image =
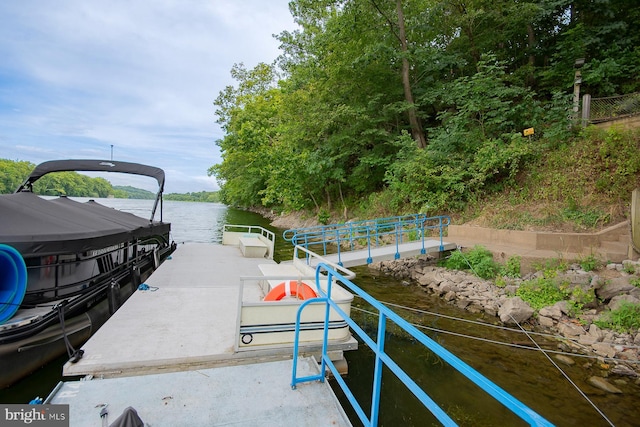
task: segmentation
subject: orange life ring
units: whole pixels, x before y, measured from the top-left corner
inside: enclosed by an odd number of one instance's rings
[[[296,296],[299,300],[304,300],[317,297],[317,293],[308,285],[302,282],[294,281],[285,281],[276,286],[265,296],[264,301],[278,301],[287,296]]]

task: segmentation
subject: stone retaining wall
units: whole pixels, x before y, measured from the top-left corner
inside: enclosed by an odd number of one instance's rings
[[[552,251],[563,254],[593,255],[599,255],[601,259],[619,262],[629,258],[630,234],[630,225],[629,220],[595,233],[562,233],[540,232],[495,229],[462,225],[449,225],[447,239],[455,242],[457,239],[468,240],[475,240],[482,244],[488,245],[492,244],[517,247],[534,251]]]

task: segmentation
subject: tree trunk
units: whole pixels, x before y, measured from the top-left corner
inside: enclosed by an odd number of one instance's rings
[[[348,216],[347,217],[348,210],[346,205],[345,202],[342,190],[341,185],[342,184],[338,183],[339,188],[339,192],[343,208],[343,217],[345,221],[347,220]]]
[[[410,71],[409,61],[407,55],[408,51],[404,18],[402,6],[402,0],[397,0],[397,8],[399,32],[399,36],[401,45],[402,57],[402,78],[405,100],[409,105],[408,114],[413,138],[416,142],[419,148],[425,148],[427,143],[423,128],[417,116],[411,88],[409,71]]]
[[[330,212],[332,208],[331,198],[330,194],[329,189],[328,187],[325,187],[325,191],[327,200],[327,208]]]
[[[319,213],[320,211],[320,207],[317,202],[315,198],[312,193],[309,193],[309,195],[313,202],[316,208],[316,213]]]

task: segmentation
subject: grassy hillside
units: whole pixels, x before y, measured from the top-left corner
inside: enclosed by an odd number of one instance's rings
[[[599,229],[628,219],[632,190],[640,186],[640,130],[625,130],[618,128],[603,130],[593,127],[589,127],[571,140],[560,146],[547,148],[541,151],[537,159],[518,175],[516,183],[500,192],[483,195],[467,205],[463,211],[451,213],[458,223],[466,222],[489,227],[519,230],[538,230],[583,232]]]
[[[517,175],[476,191],[466,190],[466,202],[457,207],[427,213],[436,215],[443,214],[450,215],[454,224],[468,224],[501,229],[578,232],[594,231],[628,219],[631,199],[631,192],[640,185],[640,130],[627,130],[615,127],[607,130],[589,127],[561,143],[553,145],[544,140],[535,141],[537,146],[535,156],[521,167]],[[317,215],[316,222],[339,222],[347,219],[383,217],[419,212],[410,198],[401,209],[393,208],[394,192],[388,188],[381,192],[373,194],[368,198],[330,209],[326,207],[309,216]]]

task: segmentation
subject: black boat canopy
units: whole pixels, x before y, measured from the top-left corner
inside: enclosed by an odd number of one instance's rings
[[[164,171],[159,168],[135,163],[98,160],[79,159],[50,161],[38,165],[14,194],[0,195],[0,242],[14,247],[25,257],[76,253],[98,249],[124,242],[158,235],[168,237],[170,224],[162,222],[162,208],[159,222],[153,220],[158,203],[162,201],[165,177]],[[103,206],[93,201],[82,203],[63,197],[50,200],[42,198],[32,192],[33,183],[46,174],[60,171],[95,171],[116,172],[148,176],[157,179],[159,188],[151,215],[151,219],[147,220],[131,214]]]
[[[107,160],[83,159],[71,159],[69,160],[58,160],[45,162],[40,164],[36,167],[25,181],[15,192],[30,191],[33,183],[43,176],[51,172],[74,171],[94,171],[117,172],[141,175],[152,177],[157,180],[160,192],[164,191],[165,174],[163,170],[159,168],[142,164]]]
[[[67,160],[57,160],[45,162],[38,165],[16,191],[16,193],[26,191],[31,192],[33,187],[33,183],[45,175],[52,172],[75,171],[92,171],[115,172],[148,176],[156,179],[159,187],[151,214],[150,221],[153,221],[158,205],[162,203],[162,194],[164,190],[165,175],[163,170],[156,167],[135,163],[108,160],[86,159],[69,159]],[[162,221],[162,208],[161,206],[160,221]]]
[[[132,214],[104,206],[94,201],[80,202],[63,197],[48,200],[30,192],[21,192],[0,196],[0,242],[10,245],[20,252],[24,257],[63,254],[70,254],[100,249],[127,241],[159,235],[168,236],[171,224],[144,219]]]

